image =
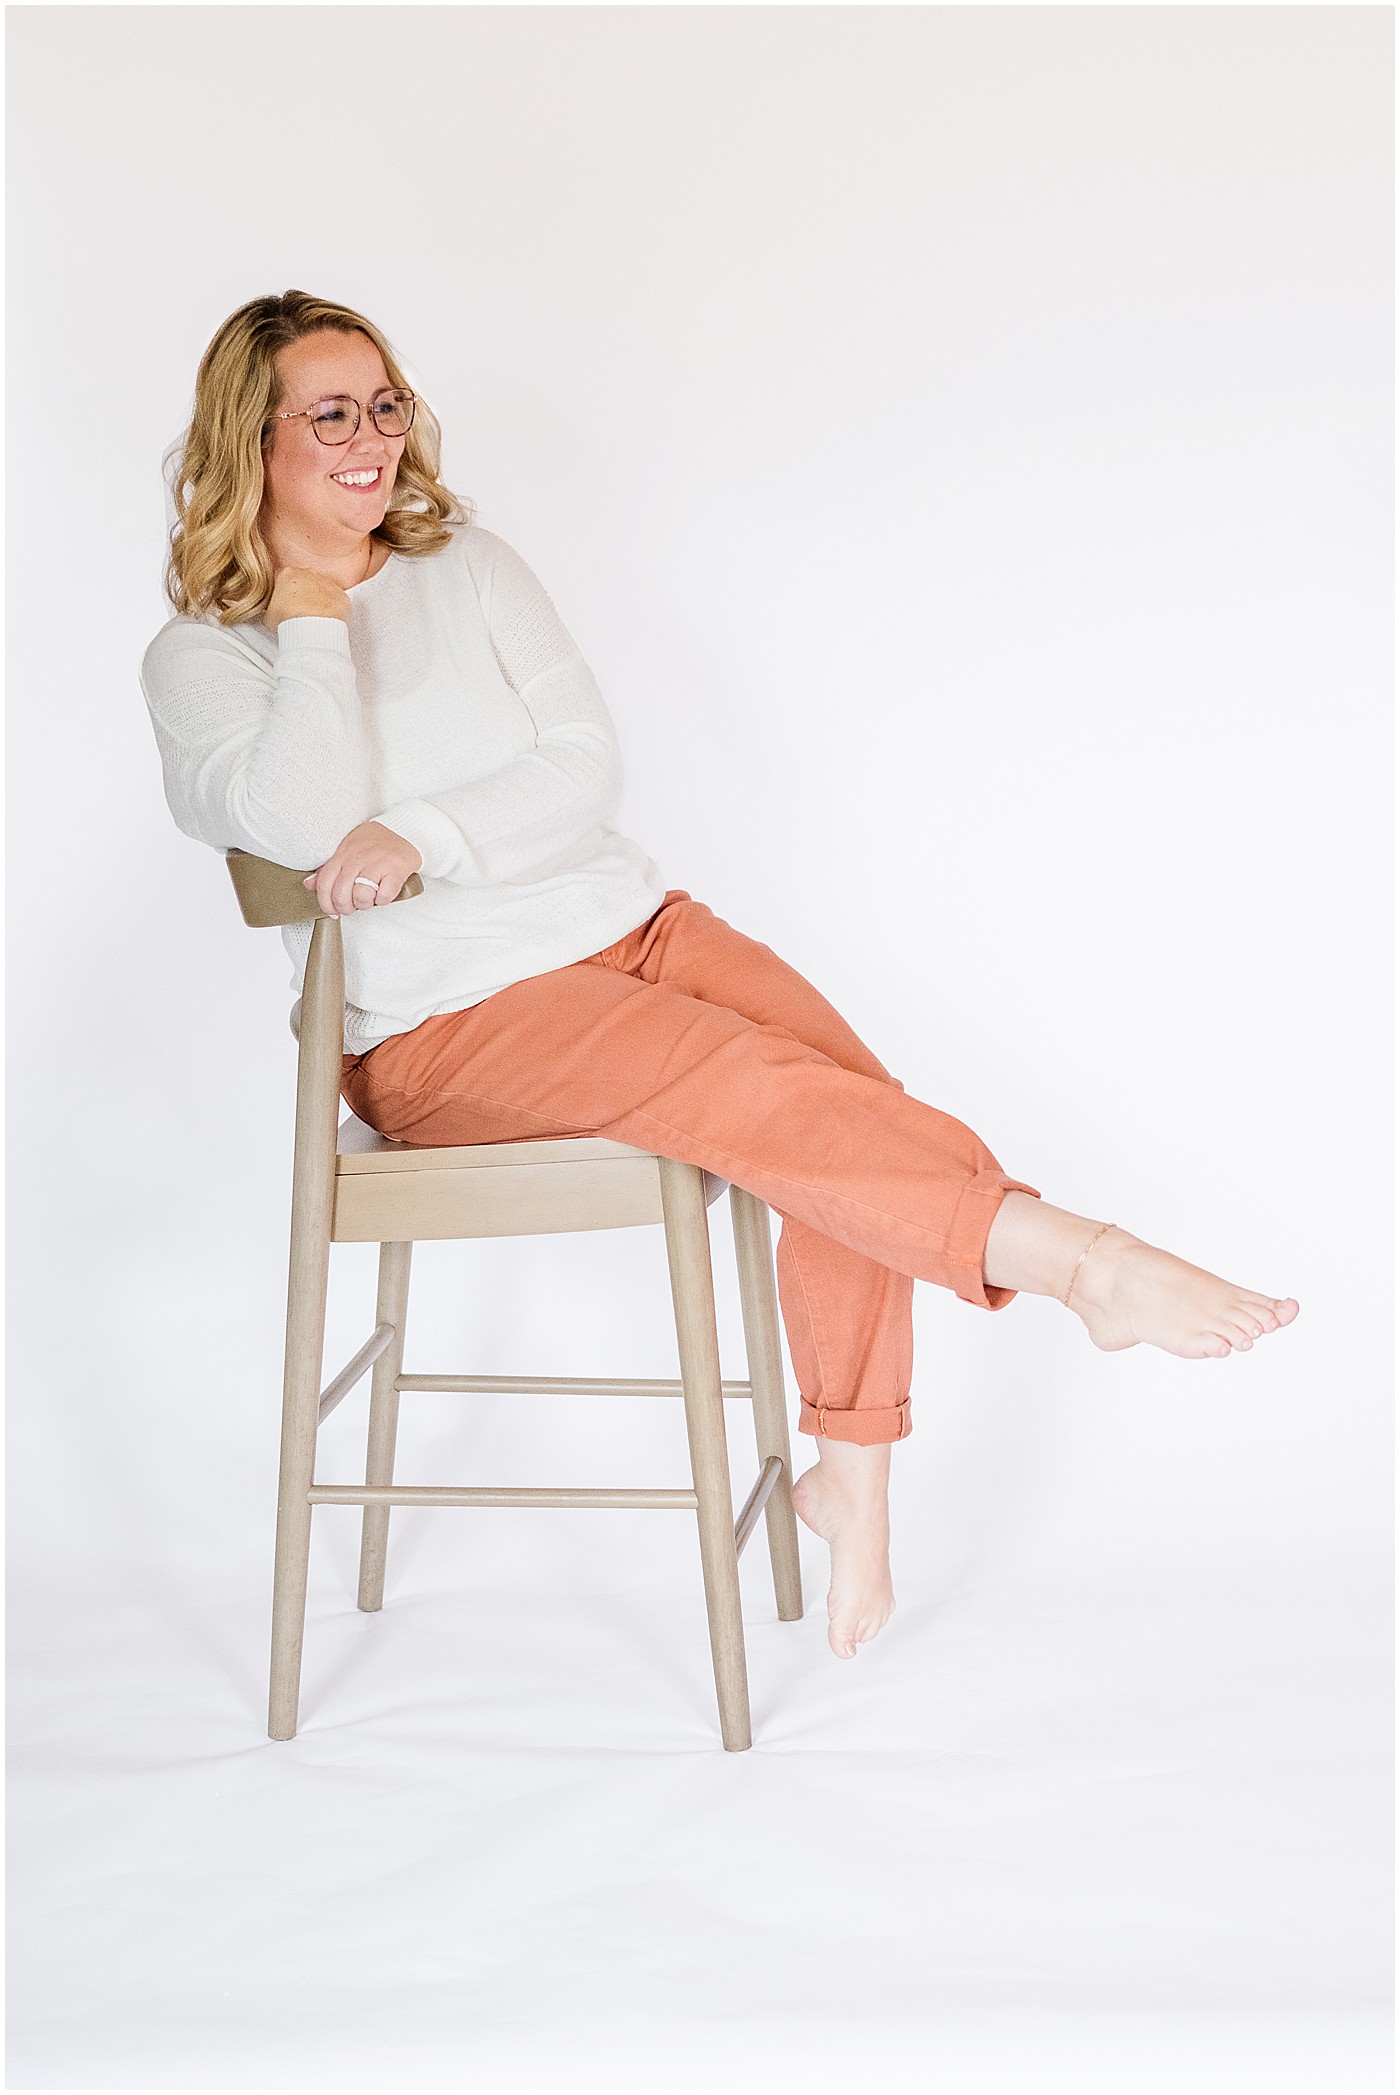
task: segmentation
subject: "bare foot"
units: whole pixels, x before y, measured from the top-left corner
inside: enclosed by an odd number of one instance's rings
[[[1291,1322],[1299,1310],[1295,1298],[1269,1298],[1227,1281],[1114,1225],[1093,1244],[1072,1286],[1069,1305],[1080,1317],[1097,1347],[1115,1351],[1143,1341],[1185,1358],[1225,1357],[1234,1349],[1249,1350],[1254,1340]]]
[[[831,1550],[831,1580],[827,1599],[829,1644],[837,1657],[854,1658],[859,1644],[874,1638],[895,1608],[889,1562],[888,1486],[890,1443],[863,1446],[822,1437],[819,1442],[819,1462],[793,1481],[792,1494],[795,1511],[809,1528],[828,1542]]]

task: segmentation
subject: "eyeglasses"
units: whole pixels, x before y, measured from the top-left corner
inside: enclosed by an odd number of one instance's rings
[[[273,419],[310,418],[312,430],[321,443],[334,446],[347,442],[359,429],[361,418],[360,404],[350,396],[329,396],[307,410],[283,412]],[[386,438],[405,435],[413,423],[417,397],[409,389],[395,388],[378,393],[369,404],[377,428]]]

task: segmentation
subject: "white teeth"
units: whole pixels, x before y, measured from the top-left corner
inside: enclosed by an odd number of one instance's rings
[[[374,484],[378,477],[378,469],[368,472],[334,474],[330,476],[345,484],[359,486]]]

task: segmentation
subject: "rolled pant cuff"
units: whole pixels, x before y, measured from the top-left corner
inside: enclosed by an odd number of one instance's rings
[[[1003,1309],[1014,1297],[1016,1290],[986,1283],[983,1274],[987,1237],[1005,1191],[1017,1190],[1041,1198],[1039,1189],[994,1169],[979,1171],[961,1190],[949,1230],[946,1256],[954,1269],[953,1290],[959,1298],[991,1310]]]
[[[814,1404],[802,1397],[797,1430],[814,1436],[831,1438],[862,1445],[874,1445],[908,1438],[913,1429],[908,1396],[897,1405],[875,1408],[838,1407]]]

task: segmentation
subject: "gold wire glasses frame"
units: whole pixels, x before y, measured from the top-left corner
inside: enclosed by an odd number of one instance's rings
[[[338,445],[350,440],[359,429],[361,418],[361,404],[351,396],[327,396],[306,410],[282,412],[273,419],[310,418],[313,432],[322,444]],[[413,422],[417,397],[407,388],[392,388],[372,399],[370,405],[377,427],[387,436],[406,435]],[[325,435],[319,426],[321,421],[345,420],[344,414],[326,415],[326,408],[337,409],[354,408],[354,419],[348,431],[340,435]],[[380,406],[391,408],[396,418],[403,418],[403,428],[384,429],[378,420]]]

